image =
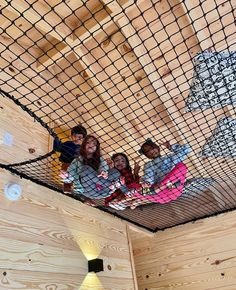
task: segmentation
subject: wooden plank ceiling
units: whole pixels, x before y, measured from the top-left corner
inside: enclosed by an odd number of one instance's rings
[[[224,114],[226,110],[209,110],[202,113],[184,113],[184,100],[188,94],[193,72],[192,58],[200,51],[211,48],[215,50],[235,49],[233,34],[235,30],[232,9],[230,1],[183,1],[178,0],[172,1],[127,0],[117,1],[106,0],[100,1],[26,1],[20,0],[6,1],[0,0],[2,14],[0,19],[1,25],[1,88],[13,95],[32,110],[46,122],[65,130],[79,122],[85,123],[91,133],[95,132],[103,142],[103,150],[108,154],[123,149],[132,158],[136,158],[139,145],[146,137],[153,137],[157,140],[165,140],[189,142],[194,150],[189,162],[193,176],[200,172],[207,176],[209,174],[206,168],[210,167],[210,161],[197,159],[197,153],[210,135],[217,121]]]
[[[16,0],[8,1],[0,0],[1,15],[0,20],[0,40],[1,64],[0,81],[1,89],[12,95],[31,110],[54,130],[66,131],[78,123],[83,123],[90,133],[95,134],[100,137],[104,154],[108,156],[115,152],[125,151],[132,160],[137,158],[140,145],[146,138],[150,137],[156,140],[168,140],[189,143],[194,150],[187,161],[190,176],[227,177],[227,173],[235,169],[234,160],[221,158],[201,158],[197,156],[206,141],[210,136],[217,122],[223,115],[234,116],[234,110],[229,106],[223,109],[209,109],[202,112],[185,112],[185,99],[188,95],[193,73],[193,59],[196,54],[207,49],[219,51],[236,49],[233,1],[213,0],[172,1],[148,0],[69,0],[65,1],[55,0],[50,1]]]

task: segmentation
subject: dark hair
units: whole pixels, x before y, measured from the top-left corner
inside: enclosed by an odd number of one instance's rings
[[[87,131],[82,125],[78,125],[76,126],[71,129],[71,135],[80,134],[82,134],[84,138],[87,136]]]
[[[146,156],[144,149],[144,148],[146,145],[154,147],[160,147],[149,138],[141,145],[141,147],[139,151],[137,151],[141,154],[144,154]]]
[[[80,155],[82,156],[83,160],[83,164],[86,165],[91,166],[94,170],[98,170],[100,165],[100,156],[101,158],[100,149],[100,144],[97,138],[91,135],[87,135],[84,139],[80,148]],[[96,151],[94,152],[92,157],[90,158],[87,157],[86,150],[86,145],[88,141],[88,139],[92,138],[97,141]]]
[[[125,158],[126,162],[126,168],[124,168],[132,172],[131,166],[130,165],[129,160],[126,154],[122,153],[116,153],[112,155],[111,159],[114,161],[115,158],[119,156],[121,156]]]

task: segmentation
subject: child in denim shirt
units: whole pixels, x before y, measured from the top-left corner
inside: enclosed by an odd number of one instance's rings
[[[191,147],[187,144],[181,145],[177,143],[172,145],[171,146],[169,142],[165,142],[161,144],[171,151],[173,153],[163,156],[160,155],[160,147],[150,139],[146,139],[148,140],[141,146],[140,153],[144,154],[147,158],[152,160],[144,164],[144,174],[142,178],[142,183],[149,185],[158,185],[164,178],[176,165],[184,160],[191,151]]]

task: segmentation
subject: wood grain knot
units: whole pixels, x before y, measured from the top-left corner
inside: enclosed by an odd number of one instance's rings
[[[11,67],[9,67],[9,69],[11,72],[15,72],[15,70]]]
[[[123,51],[127,53],[131,51],[132,51],[132,49],[129,45],[125,44],[123,44],[122,47]]]
[[[111,42],[111,38],[109,37],[103,41],[102,44],[103,47],[107,47],[110,43]]]
[[[135,77],[136,81],[139,82],[142,80],[142,76],[139,76]]]
[[[83,78],[87,78],[88,76],[88,74],[84,71],[82,74]]]
[[[164,78],[171,74],[171,70],[169,68],[165,68],[167,69],[164,69],[162,76],[162,78]]]
[[[36,152],[37,151],[33,148],[29,148],[28,150],[30,154],[32,154]]]

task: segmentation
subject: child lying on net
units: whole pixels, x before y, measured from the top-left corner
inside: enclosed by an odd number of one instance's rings
[[[110,190],[109,186],[119,180],[120,174],[118,170],[114,169],[109,169],[108,165],[101,155],[100,150],[100,144],[97,138],[93,136],[89,135],[84,139],[80,149],[80,156],[73,160],[73,161],[66,172],[61,175],[64,181],[69,183],[73,182],[74,188],[74,192],[85,195],[86,197],[94,199],[99,199],[104,198],[110,195]]]
[[[130,206],[132,210],[139,205],[149,203],[151,202],[166,203],[174,200],[181,195],[186,177],[187,167],[182,162],[187,156],[187,155],[191,150],[189,145],[182,145],[176,144],[171,146],[169,142],[161,144],[173,152],[172,153],[164,156],[160,156],[160,147],[149,139],[141,146],[140,154],[142,153],[151,160],[144,165],[144,176],[143,176],[140,184],[130,184],[129,189],[133,195],[125,195],[121,198],[111,199],[109,201],[109,206],[119,209],[125,209],[125,207]],[[173,182],[178,181],[176,184]]]
[[[147,139],[145,143],[143,143],[139,152],[139,153],[144,154],[147,158],[151,160],[144,164],[144,174],[142,178],[143,187],[149,188],[150,186],[154,185],[154,189],[157,193],[161,189],[159,186],[161,182],[165,177],[177,164],[185,160],[187,156],[191,151],[191,147],[187,144],[181,145],[176,143],[171,146],[169,141],[160,144],[162,145],[172,152],[172,153],[162,156],[161,157],[160,151],[160,147],[150,139]]]
[[[121,176],[123,179],[123,184],[119,187],[121,188],[115,188],[116,186],[115,184],[113,189],[112,186],[111,184],[110,188],[111,190],[114,189],[116,190],[109,196],[105,199],[105,205],[113,207],[112,205],[113,201],[117,201],[126,200],[126,195],[124,194],[135,189],[139,188],[139,173],[140,167],[138,163],[135,163],[134,169],[133,171],[131,167],[127,155],[123,153],[115,153],[111,158],[112,162],[112,166],[120,172]],[[132,203],[130,201],[129,206],[132,206]]]

